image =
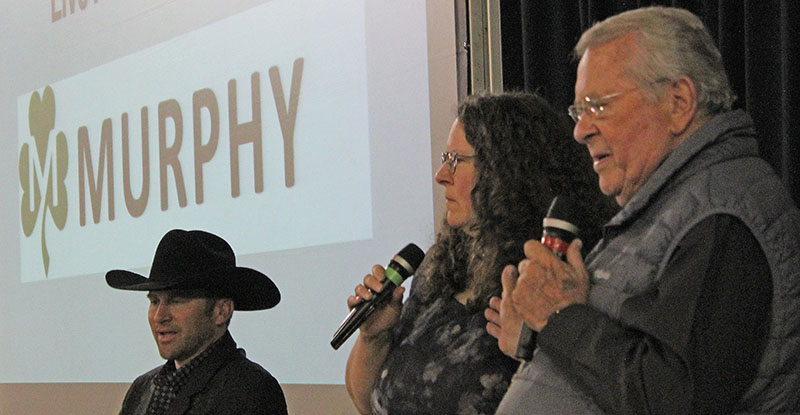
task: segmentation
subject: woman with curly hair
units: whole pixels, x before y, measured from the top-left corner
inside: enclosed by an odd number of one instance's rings
[[[436,182],[444,187],[447,211],[445,221],[413,280],[408,300],[403,304],[404,287],[395,288],[392,299],[364,323],[347,362],[346,385],[355,406],[363,414],[493,414],[519,363],[500,352],[496,339],[487,333],[484,312],[490,297],[501,294],[500,274],[506,264],[516,264],[524,258],[523,245],[528,239],[538,239],[542,232],[542,220],[553,197],[561,194],[577,202],[583,215],[576,224],[583,232],[580,236],[588,247],[598,239],[602,224],[612,213],[611,203],[599,193],[588,155],[571,137],[565,123],[541,97],[525,93],[471,96],[461,105],[448,137],[441,167],[435,175]],[[376,265],[346,302],[350,308],[380,292],[385,275],[383,266]]]

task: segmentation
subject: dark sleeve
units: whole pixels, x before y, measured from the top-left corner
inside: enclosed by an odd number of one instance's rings
[[[754,378],[766,341],[772,292],[771,276],[766,258],[755,238],[742,222],[730,215],[714,215],[697,224],[680,243],[666,267],[662,277],[650,290],[624,301],[619,322],[588,306],[575,304],[556,314],[538,336],[539,346],[570,372],[601,408],[614,414],[681,413],[729,414]]]
[[[288,415],[287,406],[282,388],[275,379],[270,376],[263,378],[256,382],[250,380],[247,385],[237,384],[235,380],[230,380],[227,389],[228,393],[222,395],[216,394],[213,398],[209,398],[204,410],[196,412],[220,415]],[[231,388],[237,388],[234,392]]]
[[[277,380],[263,367],[245,358],[243,350],[240,348],[240,355],[217,372],[205,391],[192,397],[192,407],[190,412],[194,414],[237,415],[287,415],[287,406],[282,388]]]
[[[232,379],[226,382],[228,388],[237,387],[236,393],[229,394],[233,401],[226,408],[225,415],[287,415],[288,411],[284,393],[277,379],[261,366],[248,360],[244,360],[243,365],[247,367],[239,371],[237,379]],[[223,413],[215,410],[214,415]],[[244,353],[241,358],[244,359]]]
[[[252,413],[254,414],[273,415],[287,415],[287,405],[285,399],[284,393],[276,379],[270,376],[268,379],[265,379],[265,383],[261,392],[261,398],[263,398]]]
[[[156,368],[136,378],[125,395],[119,415],[131,415],[142,414],[146,412],[152,392],[152,381],[160,368]]]

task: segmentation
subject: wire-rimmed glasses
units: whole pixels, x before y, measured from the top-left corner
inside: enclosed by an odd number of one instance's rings
[[[606,105],[608,105],[608,101],[625,93],[639,88],[638,87],[610,94],[594,99],[586,96],[580,104],[576,104],[568,106],[568,113],[575,123],[578,123],[583,117],[587,113],[591,114],[594,118],[601,118],[605,109]]]
[[[639,89],[643,86],[637,86],[635,87],[593,99],[586,95],[579,104],[570,105],[568,108],[568,113],[575,123],[577,123],[588,113],[596,119],[602,118],[607,105],[609,104],[609,101],[620,96],[625,93]],[[661,78],[647,84],[650,85],[671,81],[666,78]]]
[[[441,153],[441,160],[442,164],[447,163],[449,173],[452,175],[455,174],[456,168],[460,161],[465,161],[473,159],[476,155],[464,155],[453,152],[446,151]]]

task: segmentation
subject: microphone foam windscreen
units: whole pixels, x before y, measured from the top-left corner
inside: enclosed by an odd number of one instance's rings
[[[414,271],[420,265],[424,257],[424,253],[418,246],[413,243],[410,243],[402,249],[397,255],[402,258],[410,264]]]

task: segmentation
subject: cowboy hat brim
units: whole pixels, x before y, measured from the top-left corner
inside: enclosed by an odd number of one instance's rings
[[[244,311],[270,309],[279,303],[281,297],[278,288],[265,274],[249,268],[232,266],[215,268],[196,274],[191,278],[166,280],[155,280],[136,273],[124,270],[112,270],[106,273],[106,282],[110,287],[124,290],[147,291],[203,289],[212,294],[233,299],[235,310]]]

